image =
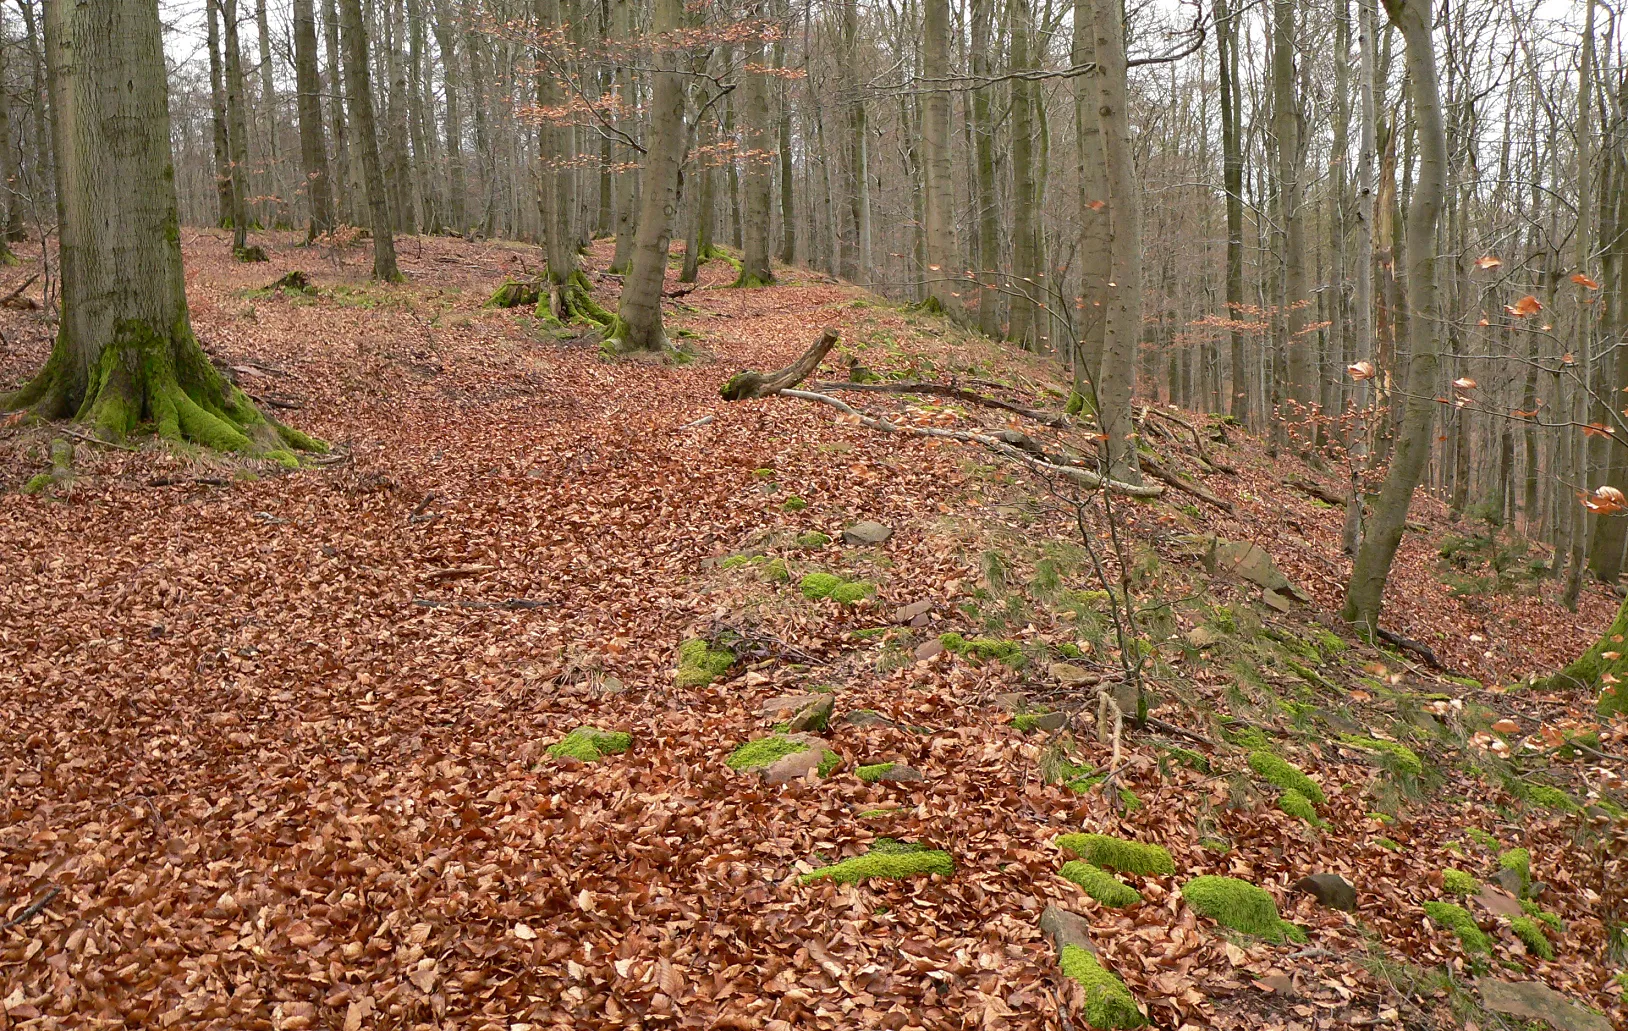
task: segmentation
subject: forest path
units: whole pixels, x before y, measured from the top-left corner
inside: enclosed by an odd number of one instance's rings
[[[0,886],[8,914],[57,889],[38,915],[0,935],[12,1016],[133,1026],[518,1028],[551,1026],[846,1027],[1054,1027],[1069,992],[1036,920],[1047,902],[1085,910],[1106,963],[1163,1022],[1271,1025],[1314,1000],[1337,1021],[1371,1017],[1385,996],[1362,969],[1212,935],[1179,900],[1179,877],[1226,872],[1277,888],[1281,907],[1332,954],[1354,954],[1373,933],[1285,889],[1307,869],[1361,866],[1366,921],[1416,951],[1435,948],[1409,900],[1440,851],[1441,827],[1419,826],[1420,853],[1406,858],[1377,845],[1354,767],[1327,766],[1329,837],[1310,833],[1268,803],[1221,811],[1237,784],[1179,769],[1144,741],[1118,779],[1141,808],[1043,782],[1040,740],[1014,731],[997,695],[1055,690],[1045,665],[909,660],[917,637],[888,628],[894,606],[927,601],[940,630],[979,634],[998,617],[1036,655],[1072,643],[1078,628],[1035,588],[993,589],[1069,533],[1067,518],[979,451],[878,435],[789,400],[722,403],[716,387],[737,369],[779,367],[831,324],[871,367],[1009,380],[1031,403],[1055,377],[1046,367],[808,275],[767,290],[723,290],[733,271],[718,261],[670,316],[706,357],[689,366],[603,361],[590,341],[555,340],[520,312],[483,309],[482,301],[534,248],[411,240],[401,250],[409,287],[367,285],[358,254],[342,265],[280,241],[269,267],[230,263],[217,233],[188,240],[189,282],[199,336],[255,393],[301,405],[283,414],[350,456],[337,465],[218,486],[210,460],[78,447],[79,482],[58,501],[0,494],[0,754],[6,762]],[[836,684],[839,720],[826,736],[846,772],[775,787],[724,765],[733,747],[769,732],[763,699]],[[1125,914],[1093,907],[1057,871],[1056,834],[1083,826],[1168,846],[1179,875],[1138,882],[1145,904]],[[949,850],[955,877],[800,887],[797,872],[864,851],[881,834]],[[674,689],[679,642],[728,626],[744,631],[745,662],[719,683]],[[546,759],[544,747],[584,723],[633,734],[629,752],[588,765]],[[801,598],[794,580],[816,570],[878,585],[878,599],[849,607]],[[797,548],[796,535],[839,530],[863,518],[895,530],[884,548]],[[1186,519],[1163,505],[1129,509],[1127,530],[1142,548]],[[716,565],[733,553],[785,559],[793,586]],[[922,783],[866,784],[846,771],[888,760],[924,771]],[[311,274],[320,296],[268,296],[255,290],[296,266]],[[34,327],[0,365],[8,377],[39,360],[47,334]],[[1224,486],[1245,510],[1219,526],[1238,535],[1263,516],[1239,485]],[[14,432],[5,442],[23,478],[42,439]],[[1299,978],[1299,1001],[1244,986],[1286,972]],[[1291,493],[1262,504],[1293,511],[1312,535],[1318,514]],[[1241,847],[1219,855],[1202,844],[1212,820]],[[1106,767],[1112,750],[1082,736],[1075,756]],[[944,409],[900,406],[899,417],[966,418]],[[887,718],[858,724],[839,719],[864,708]],[[1184,594],[1183,569],[1153,573]]]

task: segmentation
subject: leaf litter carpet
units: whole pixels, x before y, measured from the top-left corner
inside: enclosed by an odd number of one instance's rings
[[[425,239],[402,246],[408,287],[366,285],[366,254],[303,253],[280,237],[269,267],[231,263],[221,236],[188,238],[189,293],[200,338],[251,393],[300,406],[279,413],[349,459],[292,475],[245,479],[207,459],[78,446],[75,483],[54,500],[18,494],[50,436],[18,426],[2,430],[8,491],[0,502],[0,1027],[541,1029],[546,1027],[907,1028],[1082,1026],[1076,987],[1062,978],[1036,920],[1049,901],[1087,913],[1104,965],[1123,978],[1159,1025],[1335,1027],[1396,1019],[1397,994],[1354,961],[1376,933],[1406,958],[1464,966],[1455,944],[1417,914],[1451,828],[1423,822],[1405,854],[1378,847],[1358,789],[1331,798],[1326,837],[1269,806],[1229,807],[1227,779],[1159,765],[1131,738],[1123,777],[1145,805],[1126,814],[1101,792],[1076,795],[1039,776],[1039,741],[1011,729],[994,696],[1024,686],[1018,672],[944,656],[885,669],[852,631],[889,623],[893,606],[929,599],[947,609],[979,579],[974,527],[1007,531],[1026,488],[1012,476],[980,474],[968,449],[883,437],[791,400],[721,403],[716,386],[736,369],[780,367],[828,324],[946,347],[892,310],[856,307],[857,289],[805,275],[784,288],[734,293],[720,262],[670,315],[713,357],[687,366],[602,362],[591,341],[549,337],[523,314],[480,306],[503,276],[539,261],[534,248]],[[847,609],[715,569],[719,557],[813,529],[834,535],[859,518],[895,527],[879,565],[880,598]],[[723,765],[733,746],[767,732],[761,700],[824,682],[839,686],[839,712],[877,709],[888,721],[827,732],[845,767],[831,778],[771,786]],[[1143,879],[1140,907],[1108,911],[1059,878],[1055,835],[1083,828],[1166,845],[1181,876]],[[1311,934],[1311,950],[1225,938],[1181,903],[1180,878],[1223,873],[1265,885]],[[798,873],[863,851],[880,834],[949,850],[956,874],[891,883],[799,885]],[[738,623],[750,611],[761,654],[705,688],[673,687],[678,643]],[[1611,1004],[1600,926],[1579,894],[1563,955],[1536,975],[1578,997]],[[1304,872],[1356,868],[1365,927],[1286,888]],[[633,734],[629,752],[591,764],[548,759],[544,747],[583,723]],[[51,327],[9,311],[0,379],[14,383],[44,358]],[[1304,546],[1337,556],[1338,522],[1287,491],[1268,500],[1306,523]],[[1591,631],[1585,617],[1537,656],[1521,652],[1478,674],[1510,676],[1579,647]],[[864,784],[850,770],[890,758],[925,771],[924,783]],[[297,266],[324,290],[316,299],[252,292]],[[1538,853],[1565,847],[1563,829],[1538,823],[1525,841]],[[1198,844],[1213,820],[1241,847],[1220,856]],[[1246,510],[1217,524],[1239,536],[1268,512]],[[1548,881],[1583,892],[1583,872],[1543,868]],[[1457,662],[1494,662],[1492,650],[1449,646]],[[1591,595],[1593,628],[1605,624],[1611,603]],[[1106,768],[1110,749],[1092,740],[1084,752]],[[1492,816],[1448,806],[1458,825]]]

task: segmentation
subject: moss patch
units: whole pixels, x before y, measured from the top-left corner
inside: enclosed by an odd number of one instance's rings
[[[1281,794],[1278,805],[1281,811],[1320,828],[1325,828],[1329,825],[1318,817],[1313,803],[1300,791],[1290,789]]]
[[[682,687],[704,687],[728,671],[735,661],[733,653],[726,649],[714,649],[704,639],[691,639],[680,646],[677,674],[677,686]]]
[[[1443,888],[1449,893],[1462,896],[1469,896],[1479,893],[1480,885],[1476,878],[1465,872],[1452,868],[1442,870]]]
[[[1490,948],[1489,941],[1466,909],[1453,903],[1433,901],[1423,903],[1423,909],[1432,921],[1443,928],[1454,931],[1467,953],[1487,953]]]
[[[1101,966],[1094,956],[1084,948],[1071,944],[1062,946],[1060,960],[1062,973],[1082,986],[1085,994],[1085,1017],[1090,1026],[1101,1029],[1141,1027],[1147,1023],[1134,998],[1121,980]]]
[[[1423,761],[1412,749],[1398,742],[1356,735],[1345,735],[1340,739],[1350,746],[1381,754],[1387,759],[1386,765],[1397,773],[1416,778],[1422,774],[1424,767]]]
[[[623,753],[631,746],[631,735],[624,732],[606,732],[590,726],[583,726],[575,729],[547,749],[547,754],[553,758],[570,757],[586,762],[597,761],[606,755]]]
[[[1316,805],[1326,803],[1326,797],[1321,787],[1296,767],[1274,753],[1260,748],[1249,756],[1249,766],[1262,778],[1280,789],[1296,791]]]
[[[846,581],[836,586],[829,594],[830,599],[841,604],[849,605],[857,603],[875,592],[875,586],[865,581]]]
[[[831,536],[818,531],[808,531],[797,536],[796,543],[801,547],[807,549],[821,549],[831,542]]]
[[[836,588],[842,584],[842,579],[832,574],[823,572],[814,572],[804,576],[799,583],[800,590],[804,597],[810,600],[815,600],[829,597]]]
[[[1527,788],[1526,795],[1527,800],[1549,809],[1565,813],[1576,813],[1581,811],[1581,806],[1563,791],[1547,785],[1532,785]]]
[[[1544,933],[1542,926],[1535,920],[1529,917],[1519,917],[1511,920],[1511,928],[1517,936],[1526,946],[1530,953],[1544,960],[1552,961],[1555,957],[1553,947]]]
[[[1265,890],[1241,880],[1225,876],[1205,875],[1189,880],[1181,889],[1184,900],[1196,911],[1225,926],[1278,943],[1286,938],[1298,942],[1306,941],[1305,932],[1295,924],[1281,919],[1274,899]]]
[[[965,639],[961,634],[951,632],[941,635],[939,640],[946,650],[955,654],[985,661],[992,660],[1000,661],[1013,668],[1020,668],[1027,661],[1017,641],[986,638]]]
[[[1175,867],[1169,852],[1160,846],[1128,841],[1101,834],[1071,833],[1056,838],[1056,846],[1074,854],[1091,865],[1120,872],[1148,875],[1169,875],[1174,873]]]
[[[1109,907],[1120,908],[1131,906],[1140,902],[1142,897],[1135,889],[1123,883],[1102,868],[1074,859],[1064,864],[1060,871],[1061,876],[1078,885],[1091,897]]]
[[[880,838],[877,845],[864,855],[847,859],[802,875],[799,882],[806,884],[821,880],[830,880],[838,883],[851,884],[875,878],[886,879],[899,879],[926,874],[937,874],[948,877],[954,874],[954,861],[947,852],[893,842]]]

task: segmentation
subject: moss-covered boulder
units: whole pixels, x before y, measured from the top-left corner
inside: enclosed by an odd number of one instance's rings
[[[1345,735],[1341,739],[1345,744],[1379,754],[1382,758],[1382,764],[1396,773],[1410,777],[1418,777],[1423,773],[1424,763],[1416,752],[1399,742],[1357,735]]]
[[[1273,897],[1263,889],[1235,878],[1205,874],[1188,881],[1181,889],[1184,900],[1197,912],[1225,926],[1278,943],[1287,938],[1300,943],[1306,940],[1305,932],[1298,926],[1281,918]]]
[[[679,651],[676,677],[678,687],[702,687],[708,685],[728,671],[735,661],[734,653],[725,648],[714,648],[704,639],[691,639],[682,644]]]
[[[1311,800],[1298,790],[1290,789],[1283,792],[1279,799],[1278,806],[1280,810],[1318,828],[1326,829],[1329,825],[1319,817]]]
[[[1085,1017],[1090,1027],[1102,1029],[1136,1028],[1148,1024],[1130,991],[1118,977],[1106,970],[1088,950],[1074,945],[1064,945],[1061,951],[1060,966],[1063,974],[1080,985],[1085,993]]]
[[[1285,791],[1294,790],[1316,805],[1326,804],[1326,797],[1321,787],[1297,767],[1271,751],[1259,748],[1249,756],[1249,765],[1263,780]]]
[[[800,733],[826,730],[834,709],[835,695],[827,692],[796,695],[777,696],[765,702],[759,711],[766,719],[783,720],[775,729],[783,733]]]
[[[1543,928],[1537,921],[1530,917],[1523,916],[1511,919],[1511,928],[1516,935],[1525,945],[1530,953],[1546,961],[1552,961],[1555,957],[1554,949],[1545,934]]]
[[[1476,895],[1480,890],[1480,884],[1475,877],[1463,871],[1452,868],[1448,868],[1441,871],[1444,890],[1452,894],[1466,897]]]
[[[1526,848],[1514,848],[1503,851],[1498,858],[1500,873],[1507,872],[1512,882],[1509,886],[1512,894],[1525,898],[1531,886],[1531,854]]]
[[[925,780],[925,775],[915,768],[903,763],[893,762],[859,765],[854,772],[859,779],[867,783],[902,783],[921,782]]]
[[[1060,836],[1055,840],[1058,846],[1094,866],[1125,873],[1148,875],[1169,875],[1174,873],[1175,867],[1169,852],[1160,846],[1128,841],[1101,834],[1072,833]]]
[[[1091,897],[1111,908],[1123,908],[1141,903],[1142,897],[1139,892],[1119,880],[1102,868],[1079,860],[1073,860],[1064,864],[1060,871],[1061,876],[1079,886]]]
[[[942,634],[938,640],[945,650],[961,656],[974,658],[983,661],[999,661],[1015,669],[1024,665],[1027,659],[1017,641],[986,638],[968,639],[955,632]]]
[[[830,597],[833,591],[843,583],[842,578],[826,572],[813,572],[804,576],[799,583],[800,590],[804,597],[810,600],[816,600]]]
[[[931,874],[948,877],[954,874],[954,861],[946,851],[929,849],[924,846],[881,838],[865,854],[840,861],[802,875],[800,881],[804,884],[825,880],[850,884],[872,879],[898,879]]]
[[[1476,954],[1485,953],[1490,950],[1490,943],[1468,911],[1453,903],[1431,901],[1423,903],[1423,909],[1432,922],[1455,933],[1467,953]]]
[[[772,785],[802,779],[812,770],[822,777],[830,775],[841,763],[841,756],[825,747],[821,739],[805,734],[776,734],[746,742],[736,748],[726,760],[726,765],[737,772],[759,774]]]
[[[607,755],[625,753],[631,745],[631,734],[623,732],[607,732],[592,726],[580,726],[547,748],[546,753],[553,758],[572,758],[585,762],[595,762]]]

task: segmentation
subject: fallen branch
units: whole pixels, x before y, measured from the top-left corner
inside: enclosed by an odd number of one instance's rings
[[[453,607],[471,609],[529,610],[556,605],[554,601],[519,598],[512,598],[499,602],[455,599],[450,600],[416,597],[411,602],[416,606],[434,609]]]
[[[1146,411],[1150,414],[1156,415],[1187,429],[1192,436],[1200,459],[1213,468],[1231,474],[1237,474],[1237,467],[1217,460],[1208,452],[1195,425],[1168,412],[1155,407],[1149,407]]]
[[[822,391],[847,390],[910,394],[922,394],[947,397],[973,404],[1011,412],[1053,428],[1064,428],[1070,425],[1065,415],[1029,409],[952,385],[921,382],[831,382],[819,381],[810,384],[811,389]]]
[[[422,574],[426,579],[440,580],[460,578],[470,576],[478,575],[496,570],[497,566],[482,564],[472,564],[427,571]]]
[[[719,389],[724,400],[733,401],[767,396],[800,383],[813,373],[838,340],[837,330],[828,327],[808,350],[791,364],[777,371],[765,374],[747,370],[737,373]]]
[[[1078,467],[1059,465],[1036,456],[993,436],[977,433],[897,424],[867,415],[839,400],[822,393],[791,389],[779,389],[777,393],[830,406],[858,420],[861,425],[884,432],[960,441],[979,444],[1042,473],[1061,477],[1090,489],[1102,487],[1105,481],[1098,474]],[[1148,498],[1162,496],[1165,488],[1154,485],[1134,484],[1110,479],[1105,482],[1109,489],[1130,496]]]
[[[1146,721],[1147,727],[1183,737],[1216,748],[1215,742],[1203,735],[1185,729],[1179,726],[1164,720],[1150,716]]]
[[[1279,481],[1287,486],[1332,505],[1343,507],[1347,504],[1348,500],[1346,496],[1330,489],[1314,481],[1285,478]]]
[[[22,304],[13,304],[23,291],[37,279],[40,274],[36,272],[24,280],[21,284],[0,300],[0,307],[19,307],[32,309],[39,306],[29,298]]]
[[[1411,652],[1428,666],[1440,672],[1450,672],[1430,648],[1422,643],[1405,637],[1383,628],[1375,627],[1375,633],[1377,637],[1401,650]]]
[[[228,486],[232,482],[228,479],[223,477],[186,477],[158,476],[148,481],[148,486],[183,486],[194,485],[217,486]]]
[[[1229,514],[1233,514],[1234,509],[1231,503],[1195,483],[1185,480],[1148,455],[1144,454],[1139,457],[1141,468],[1150,473],[1156,478],[1178,489],[1201,499]]]
[[[94,436],[81,433],[67,427],[63,427],[59,430],[64,435],[92,444],[116,449],[134,453],[138,451],[137,447],[104,440]]]
[[[24,923],[39,913],[59,894],[60,890],[59,886],[52,886],[42,897],[27,907],[16,917],[11,919],[0,925],[0,930],[4,930]]]

